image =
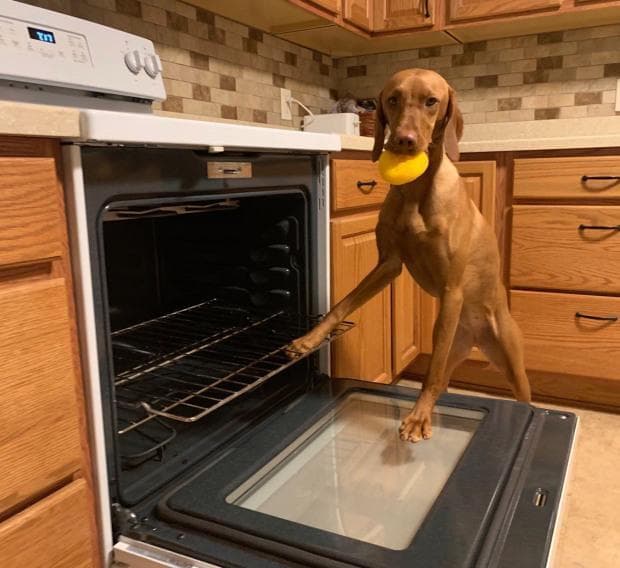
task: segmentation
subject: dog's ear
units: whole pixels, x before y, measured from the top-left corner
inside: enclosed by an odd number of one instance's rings
[[[463,133],[463,120],[462,115],[458,107],[454,90],[450,87],[449,98],[446,113],[443,120],[444,124],[444,144],[445,150],[449,158],[454,162],[458,161],[460,156],[458,145]]]
[[[386,120],[382,104],[382,92],[378,95],[377,101],[374,134],[374,144],[372,152],[372,161],[376,162],[379,158],[383,150],[385,138],[385,134]]]

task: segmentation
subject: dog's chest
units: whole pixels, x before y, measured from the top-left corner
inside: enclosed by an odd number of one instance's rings
[[[406,204],[401,210],[396,224],[396,228],[399,240],[404,244],[409,246],[413,243],[420,246],[431,245],[439,239],[445,238],[448,228],[447,220],[441,215],[428,208],[423,210],[417,202]]]

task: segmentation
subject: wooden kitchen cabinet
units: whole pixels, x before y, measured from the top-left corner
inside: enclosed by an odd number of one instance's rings
[[[587,26],[607,25],[620,22],[620,0],[363,0],[245,0],[188,0],[189,2],[223,16],[334,57],[347,57],[357,55],[392,52],[422,47],[438,46],[577,28]]]
[[[343,0],[343,19],[347,22],[356,26],[366,31],[373,31],[373,5],[378,0]]]
[[[543,202],[554,202],[569,200],[581,203],[595,200],[599,202],[620,201],[620,159],[614,155],[601,156],[557,156],[526,158],[517,158],[515,162],[513,195],[516,200]]]
[[[345,376],[385,382],[393,380],[422,354],[429,355],[432,350],[432,332],[437,313],[437,300],[421,290],[404,267],[400,276],[380,294],[373,299],[374,304],[363,316],[354,318],[356,327],[334,343],[332,373],[336,376]],[[365,153],[349,153],[331,161],[332,183],[332,295],[334,304],[353,288],[374,266],[377,258],[374,231],[379,209],[390,187],[379,178],[376,166]],[[469,195],[492,225],[496,227],[495,161],[474,161],[457,164]],[[424,373],[428,361],[427,357],[422,361],[416,361],[417,372]],[[377,181],[369,192],[366,185],[360,190],[358,186],[360,182]],[[476,349],[471,355],[474,360],[486,360]],[[373,209],[370,213],[360,214],[359,210],[364,207]]]
[[[428,27],[434,25],[438,1],[436,0],[374,0],[374,20],[373,31],[378,32],[404,30],[412,30],[417,28]]]
[[[391,355],[391,288],[388,286],[355,312],[348,316],[347,320],[354,322],[356,326],[332,344],[332,375],[339,377],[361,378],[377,382],[391,382],[392,374]],[[371,270],[376,265],[378,258],[375,234],[375,229],[378,219],[378,211],[368,212],[331,220],[332,277],[332,306],[345,297]]]
[[[19,277],[8,286],[5,281],[0,289],[0,336],[2,340],[0,347],[0,432],[0,453],[3,457],[0,467],[0,516],[65,482],[81,469],[81,456],[79,422],[72,361],[70,325],[64,279],[39,273],[29,281],[20,281]]]
[[[390,382],[420,353],[420,321],[418,313],[421,300],[419,288],[404,269],[400,276],[374,298],[353,317],[356,327],[332,344],[332,371],[334,375],[384,382]],[[336,303],[358,283],[375,265],[378,257],[374,232],[378,217],[378,212],[389,190],[389,185],[379,176],[376,164],[371,162],[370,152],[345,152],[331,160],[332,262],[332,303]]]
[[[562,4],[562,0],[518,0],[508,1],[486,0],[446,0],[447,14],[447,21],[452,23],[464,20],[483,19],[500,16],[515,15],[530,13],[534,11],[556,9]]]
[[[620,408],[620,251],[616,227],[620,221],[620,169],[620,149],[589,151],[500,153],[471,155],[457,165],[467,192],[496,232],[513,316],[523,333],[526,367],[535,399],[615,409]],[[334,342],[334,374],[372,380],[378,376],[377,363],[370,373],[356,359],[362,350],[365,358],[383,361],[381,380],[387,379],[388,368],[393,381],[400,375],[422,378],[427,370],[432,350],[432,332],[439,302],[427,294],[404,271],[382,294],[381,309],[375,308],[374,317],[359,321],[358,338],[345,345]],[[347,226],[346,239],[375,239],[371,232],[386,188],[376,185],[377,196],[357,194],[357,182],[373,178],[373,166],[365,153],[347,152],[332,158],[332,224]],[[450,384],[511,395],[508,379],[488,364],[482,353],[474,348],[469,359],[456,369]],[[334,288],[352,268],[340,267],[342,254],[332,260]],[[340,293],[348,292],[374,264],[375,257],[345,287]],[[354,227],[355,218],[368,217],[364,232]],[[387,307],[386,294],[391,297],[391,308]],[[336,231],[334,242],[344,233]],[[590,229],[578,226],[610,227]],[[384,325],[388,320],[392,335]],[[385,317],[383,327],[377,320]],[[387,362],[391,351],[391,369]]]
[[[497,222],[496,201],[496,163],[492,161],[466,161],[455,164],[463,180],[464,186],[469,196],[479,209],[486,220],[497,233],[500,229]],[[437,299],[420,290],[421,302],[420,308],[421,330],[420,344],[422,353],[430,355],[433,346],[432,339],[434,323],[438,314],[439,304]],[[470,355],[470,360],[487,361],[486,357],[475,347]]]
[[[394,378],[403,371],[422,351],[422,316],[423,292],[404,266],[402,271],[392,284],[392,369]]]
[[[532,371],[545,371],[579,377],[595,377],[617,382],[616,388],[598,394],[602,403],[620,405],[620,323],[612,318],[620,318],[620,296],[602,296],[526,290],[512,290],[511,295],[512,314],[522,330],[524,337],[526,367]],[[587,389],[588,379],[581,379],[583,388]]]
[[[565,291],[620,295],[620,240],[614,227],[620,227],[620,206],[580,205],[576,206],[556,205],[515,205],[513,209],[512,240],[511,283],[513,287],[553,290],[561,289]]]
[[[2,566],[41,565],[41,558],[50,559],[46,565],[60,567],[99,566],[97,536],[83,392],[77,343],[63,191],[60,174],[59,144],[52,140],[0,137],[0,314],[0,456],[0,557]],[[80,550],[69,550],[75,544]]]
[[[39,501],[0,524],[0,556],[3,568],[47,567],[60,568],[91,568],[98,565],[95,559],[91,530],[90,510],[92,506],[90,491],[84,479],[78,479]]]
[[[330,12],[335,14],[339,14],[341,10],[341,0],[305,0],[307,4],[314,4],[326,9]]]
[[[332,160],[331,169],[331,180],[332,212],[338,213],[371,206],[380,207],[389,191],[390,185],[381,178],[378,172],[376,164],[372,163],[369,156],[368,161],[355,158],[348,159],[344,158]]]
[[[524,335],[525,359],[535,395],[572,400],[607,407],[620,407],[620,245],[618,228],[620,221],[620,151],[616,149],[561,156],[517,157],[514,161],[512,244],[510,267],[512,312]]]

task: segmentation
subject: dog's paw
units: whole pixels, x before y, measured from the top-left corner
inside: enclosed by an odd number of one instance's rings
[[[288,356],[293,359],[301,357],[316,348],[321,343],[321,339],[309,334],[298,338],[290,343],[287,349]]]
[[[431,410],[423,409],[419,409],[416,407],[403,421],[399,429],[399,434],[402,441],[410,441],[414,443],[418,442],[423,439],[429,439],[432,435],[432,428],[431,419],[432,415]]]

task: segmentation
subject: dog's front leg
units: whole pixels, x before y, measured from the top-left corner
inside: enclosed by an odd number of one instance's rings
[[[446,388],[449,377],[446,376],[446,371],[448,356],[452,346],[460,317],[463,304],[463,296],[461,288],[447,290],[443,295],[440,302],[440,308],[433,332],[433,351],[431,357],[429,370],[420,395],[412,411],[403,421],[399,429],[401,439],[416,442],[430,438],[432,434],[431,418],[433,408],[439,396]]]
[[[402,262],[399,257],[394,256],[380,261],[362,281],[329,312],[321,322],[305,335],[292,342],[290,351],[293,356],[305,353],[317,347],[328,335],[334,329],[352,312],[359,308],[399,275],[402,269]]]

